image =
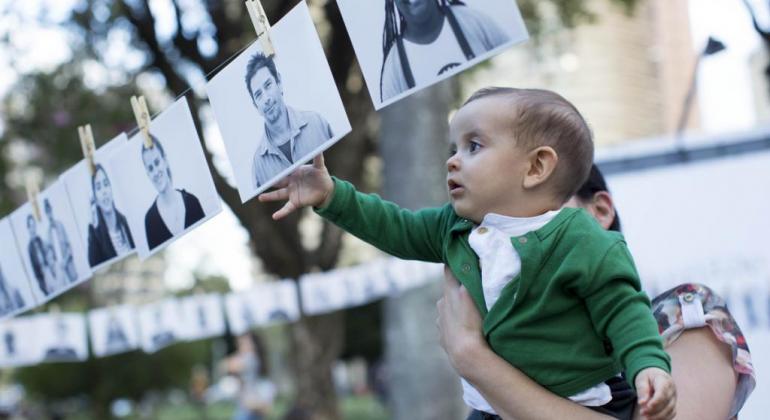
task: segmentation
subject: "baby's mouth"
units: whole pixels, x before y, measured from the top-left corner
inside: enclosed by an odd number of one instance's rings
[[[447,183],[450,194],[457,191],[462,190],[463,186],[455,181],[450,179]]]

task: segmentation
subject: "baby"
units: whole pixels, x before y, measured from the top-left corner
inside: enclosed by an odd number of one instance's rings
[[[592,134],[585,121],[574,106],[556,93],[540,90],[504,88],[486,88],[472,95],[450,122],[450,139],[454,147],[447,164],[447,186],[451,202],[442,207],[409,211],[373,195],[358,193],[351,184],[329,176],[321,155],[285,179],[276,190],[260,195],[260,201],[285,201],[285,205],[272,216],[277,220],[300,208],[313,205],[317,213],[356,236],[399,258],[445,263],[467,289],[482,315],[484,336],[497,354],[552,392],[615,418],[631,418],[636,399],[628,384],[650,390],[639,398],[644,415],[656,418],[675,402],[675,389],[670,373],[670,359],[664,351],[647,296],[642,292],[635,266],[621,233],[605,231],[584,210],[562,207],[588,176],[593,158]],[[463,381],[465,402],[474,409],[494,415],[494,410],[471,385]]]

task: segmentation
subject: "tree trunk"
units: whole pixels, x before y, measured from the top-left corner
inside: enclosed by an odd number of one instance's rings
[[[332,365],[339,355],[342,349],[344,333],[344,314],[339,311],[326,315],[305,317],[291,327],[291,338],[292,352],[296,394],[292,409],[287,418],[294,420],[336,420],[341,418],[331,370]]]
[[[438,282],[386,300],[384,317],[386,340],[385,354],[388,383],[389,406],[393,419],[450,420],[463,418],[467,410],[462,402],[459,378],[452,368],[439,342],[435,321],[437,314],[435,305],[440,296],[441,288]],[[456,81],[450,80],[429,88],[381,111],[380,151],[384,161],[384,197],[410,209],[439,205],[446,201],[446,175],[445,164],[449,150],[447,118],[450,106],[456,95]]]

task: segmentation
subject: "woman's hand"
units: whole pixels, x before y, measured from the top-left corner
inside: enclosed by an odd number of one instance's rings
[[[464,377],[469,370],[473,369],[472,365],[475,360],[474,354],[476,350],[488,347],[483,337],[481,317],[471,297],[465,287],[461,285],[451,272],[449,268],[445,266],[444,292],[442,297],[437,303],[438,314],[437,325],[439,329],[441,344],[448,355],[452,365],[459,374]]]
[[[333,194],[334,184],[325,166],[323,155],[314,156],[312,165],[302,165],[276,185],[276,190],[259,195],[259,201],[263,202],[280,201],[286,200],[286,204],[272,215],[274,220],[282,219],[294,211],[308,206],[319,207],[324,207],[330,203]]]

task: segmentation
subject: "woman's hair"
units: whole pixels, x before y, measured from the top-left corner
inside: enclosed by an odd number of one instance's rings
[[[98,220],[98,224],[96,229],[99,234],[106,238],[109,238],[109,228],[106,223],[106,221],[101,208],[95,198],[96,197],[95,186],[96,174],[101,170],[104,174],[105,178],[110,179],[102,164],[96,163],[91,177],[92,195],[92,199],[96,207],[97,216]],[[128,232],[126,232],[125,227],[120,224],[117,217],[115,219],[115,223],[122,240],[127,243],[129,242],[128,237]],[[113,212],[117,213],[117,210],[113,199]],[[162,155],[163,154],[162,149],[159,149]]]
[[[591,167],[589,176],[585,183],[579,188],[575,195],[582,201],[590,201],[596,193],[602,191],[610,193],[603,175],[594,163]],[[619,215],[616,208],[615,211],[615,216],[609,228],[611,230],[621,232],[621,224]]]
[[[106,171],[102,165],[98,163],[97,162],[94,166],[94,170],[91,175],[92,197],[94,197],[94,201],[95,201],[96,191],[95,193],[95,188],[96,176],[99,171],[103,172],[105,177],[109,182],[109,177]],[[113,205],[114,207],[114,202]]]
[[[383,31],[383,57],[380,76],[380,88],[382,91],[382,77],[384,73],[385,63],[390,50],[393,46],[398,38],[402,36],[406,27],[406,21],[398,12],[395,2],[396,0],[385,0],[385,19]],[[464,5],[463,0],[435,0],[441,8],[453,5]]]
[[[153,148],[157,148],[161,156],[166,162],[167,173],[169,180],[173,180],[172,179],[171,169],[166,156],[165,151],[161,143],[158,138],[151,134],[150,133],[151,142],[152,146],[148,148],[145,142],[142,142],[142,146],[141,153],[143,157],[146,152]]]

